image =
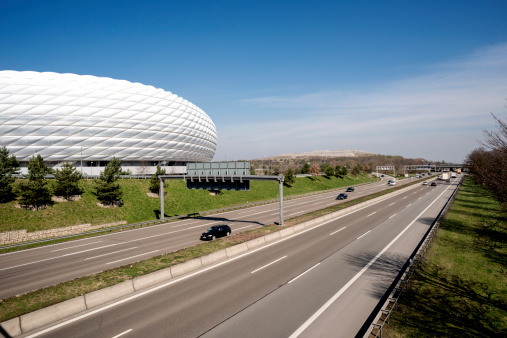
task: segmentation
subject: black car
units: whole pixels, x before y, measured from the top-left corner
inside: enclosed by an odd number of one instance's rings
[[[345,199],[347,199],[347,194],[345,193],[340,193],[337,197],[338,200]]]
[[[432,182],[431,185],[432,186],[436,186],[437,185],[436,182]]]
[[[216,226],[213,226],[206,231],[206,232],[201,235],[200,240],[212,240],[216,238],[224,237],[225,236],[229,236],[231,233],[231,228],[227,225],[220,225]]]
[[[346,192],[353,192],[355,188],[353,187],[348,187],[346,190]]]

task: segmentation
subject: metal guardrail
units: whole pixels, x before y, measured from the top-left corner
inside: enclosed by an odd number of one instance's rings
[[[379,312],[380,316],[377,322],[371,324],[372,327],[368,338],[382,338],[382,331],[385,325],[390,323],[391,314],[393,310],[396,310],[399,298],[408,285],[410,280],[426,253],[443,219],[452,205],[455,199],[464,178],[463,175],[457,187],[446,203],[444,207],[440,212],[432,226],[413,253],[406,264],[404,269],[400,272],[394,282],[395,286],[392,290],[383,307]]]
[[[62,239],[85,236],[100,233],[126,229],[153,225],[165,223],[177,219],[182,219],[202,216],[224,212],[228,211],[241,209],[279,202],[279,199],[273,199],[223,208],[197,212],[188,214],[169,217],[163,219],[141,222],[118,226],[102,228],[79,233],[47,238],[0,246],[0,250],[14,248],[18,248],[24,246],[49,242],[55,242]],[[345,188],[343,187],[340,188],[332,189],[284,197],[284,200],[288,200],[316,195],[338,190]],[[362,183],[355,186],[367,185],[372,183]]]

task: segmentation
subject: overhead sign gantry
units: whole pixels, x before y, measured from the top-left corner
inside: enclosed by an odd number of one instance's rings
[[[250,184],[250,180],[258,180],[279,181],[279,194],[280,218],[279,225],[284,225],[283,214],[283,189],[284,175],[272,176],[265,176],[249,175],[249,161],[243,161],[241,162],[209,162],[187,163],[187,175],[159,175],[160,187],[160,203],[161,219],[165,218],[164,213],[164,180],[169,179],[181,179],[185,181],[188,189],[221,190],[231,190],[244,191],[249,190]]]

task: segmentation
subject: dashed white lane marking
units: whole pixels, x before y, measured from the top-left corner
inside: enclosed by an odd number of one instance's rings
[[[137,257],[153,253],[158,251],[160,250],[153,250],[155,251],[148,252],[141,254],[125,258],[111,262],[106,263],[106,265],[111,264],[122,261]]]
[[[391,216],[390,215],[389,219],[392,218],[398,214],[395,214]]]
[[[331,233],[329,234],[332,235],[346,228],[347,227],[344,227]]]
[[[276,263],[277,262],[287,257],[288,256],[284,256],[274,261],[259,268],[251,272],[252,274],[269,266]]]
[[[132,329],[130,329],[117,335],[111,338],[117,338],[122,336],[132,331]]]
[[[412,205],[413,204],[410,204],[405,207],[408,207]]]
[[[301,277],[305,274],[307,273],[319,265],[321,264],[319,263],[317,263],[317,264],[307,270],[299,275],[288,282],[288,284],[292,283],[292,282]]]
[[[75,246],[65,248],[54,250],[50,251],[52,252],[56,252],[59,251],[66,250],[78,247],[94,244],[102,242],[103,241],[95,241],[97,242],[86,243],[88,244],[83,244]]]
[[[391,206],[395,204],[396,203],[393,203],[389,204],[389,206]]]
[[[368,231],[362,235],[357,238],[358,239],[362,238],[364,236],[370,232],[372,230],[370,230]]]
[[[138,247],[131,247],[133,248],[129,248],[122,250],[111,252],[104,254],[92,257],[91,257],[84,259],[85,261],[88,260],[97,258],[113,254],[126,251],[131,250],[136,248]]]
[[[366,216],[367,217],[369,217],[377,213],[375,212],[372,213]]]
[[[8,267],[6,268],[0,269],[0,271],[6,270],[14,268],[28,265],[41,262],[52,260],[63,257],[74,255],[90,251],[97,250],[102,248],[114,246],[119,245],[124,243],[115,243],[117,244],[113,244],[96,248],[85,250],[78,252],[71,253],[60,256],[49,258],[37,261],[35,261],[19,265],[15,266]]]

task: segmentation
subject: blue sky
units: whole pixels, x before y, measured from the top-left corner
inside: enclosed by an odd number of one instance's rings
[[[480,146],[484,129],[493,130],[495,126],[491,113],[502,119],[507,118],[507,1],[441,1],[319,1],[245,1],[128,1],[50,1],[1,0],[0,5],[0,70],[47,71],[108,77],[151,85],[175,93],[202,108],[214,120],[218,133],[218,147],[214,160],[237,160],[317,150],[362,150],[382,154],[461,163],[470,151]]]

